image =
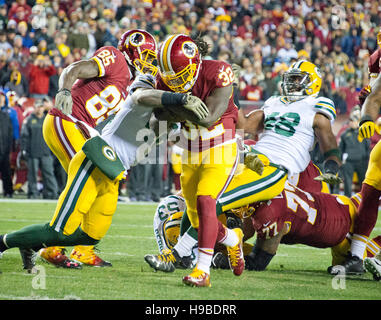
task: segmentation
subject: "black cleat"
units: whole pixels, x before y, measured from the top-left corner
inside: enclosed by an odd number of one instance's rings
[[[218,252],[213,256],[212,261],[212,265],[211,263],[212,268],[217,269],[230,269],[229,261],[228,257],[221,252]]]
[[[37,255],[35,251],[31,249],[25,249],[19,248],[20,253],[22,258],[23,264],[23,269],[27,271],[28,273],[32,273],[32,270],[35,265],[35,262]]]
[[[191,266],[192,260],[190,256],[186,257],[180,257],[176,250],[173,250],[167,253],[156,255],[149,254],[144,256],[145,261],[150,265],[153,269],[165,272],[173,272],[177,268],[182,269],[186,269]]]
[[[337,265],[329,267],[327,271],[332,275],[346,274],[349,275],[361,275],[365,273],[365,270],[363,266],[363,260],[356,256],[352,256],[352,254],[348,253],[346,260],[342,265]]]

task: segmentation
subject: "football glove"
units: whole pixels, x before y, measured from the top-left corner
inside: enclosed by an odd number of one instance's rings
[[[328,173],[324,173],[319,176],[315,177],[314,180],[325,182],[331,185],[339,184],[343,181],[342,180],[338,175],[339,174]]]
[[[201,120],[205,119],[209,114],[209,110],[205,103],[199,98],[192,95],[187,95],[187,99],[183,107],[191,111]]]
[[[369,120],[362,123],[359,128],[358,139],[359,142],[361,142],[366,138],[370,138],[374,135],[375,131],[375,124],[373,121]]]
[[[55,99],[55,105],[54,107],[61,111],[66,115],[70,115],[72,111],[72,107],[73,103],[71,94],[70,90],[66,89],[60,89],[57,93]]]
[[[248,168],[257,173],[260,175],[262,175],[265,166],[269,165],[269,161],[268,158],[262,155],[254,153],[255,152],[248,152],[247,154],[246,152],[244,159],[244,163]]]

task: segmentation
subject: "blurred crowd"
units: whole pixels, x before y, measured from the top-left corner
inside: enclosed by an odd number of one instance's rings
[[[189,1],[175,0],[67,0],[59,1],[35,0],[0,0],[0,86],[7,105],[17,111],[19,124],[13,135],[13,150],[21,151],[20,136],[24,119],[37,109],[34,102],[46,102],[51,106],[57,90],[59,77],[63,69],[72,62],[91,57],[97,48],[107,45],[116,46],[120,35],[129,29],[142,28],[153,34],[160,43],[168,34],[179,33],[203,37],[210,46],[209,55],[204,59],[219,59],[238,64],[242,67],[239,82],[239,91],[242,109],[249,105],[259,106],[270,96],[279,93],[279,85],[282,74],[292,62],[301,59],[308,59],[320,67],[323,80],[321,94],[335,101],[337,113],[348,117],[357,104],[359,91],[368,84],[367,60],[370,54],[378,47],[377,36],[381,23],[381,7],[377,1],[367,0],[340,1],[290,0],[283,1],[271,0],[198,0]],[[16,155],[9,165],[15,167]]]

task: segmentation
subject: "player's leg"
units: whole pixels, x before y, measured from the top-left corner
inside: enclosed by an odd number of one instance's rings
[[[97,182],[92,176],[93,171],[98,170],[88,158],[81,151],[74,156],[69,166],[68,179],[67,184],[58,201],[54,216],[49,224],[31,225],[14,232],[0,236],[0,251],[15,247],[39,249],[46,246],[54,246],[58,245],[71,246],[79,244],[88,245],[95,245],[99,240],[91,237],[79,227],[81,223],[83,214],[87,213],[90,209],[97,196]]]
[[[50,115],[48,114],[44,120],[43,129],[44,140],[60,162],[65,171],[68,172],[69,163],[74,156],[82,147],[86,141],[85,138],[75,123],[66,120],[59,117]],[[48,247],[39,251],[40,256],[47,261],[57,266],[61,266],[62,265],[61,261],[69,259],[65,254],[65,248],[61,247]],[[76,246],[71,253],[75,252],[83,258],[89,260],[94,258],[94,246]],[[97,257],[96,261],[104,261],[99,257]]]
[[[92,238],[99,240],[103,238],[111,225],[113,215],[117,208],[119,180],[110,181],[102,172],[95,170],[93,176],[96,181],[101,181],[101,184],[98,184],[98,195],[87,214],[83,216],[83,220],[81,226],[84,232]],[[111,263],[100,258],[94,253],[94,246],[76,246],[70,256],[70,258],[87,265],[101,267],[113,266]],[[78,247],[83,250],[78,251]],[[81,254],[86,251],[85,255]]]
[[[356,218],[349,257],[345,263],[343,264],[346,270],[349,271],[357,266],[362,267],[363,261],[363,257],[365,253],[369,236],[376,223],[378,215],[379,199],[381,195],[381,142],[378,142],[371,152],[368,168],[365,179],[362,186],[361,193],[361,198],[362,198],[357,218]]]
[[[190,210],[187,212],[193,228],[198,228],[198,257],[197,264],[191,274],[182,279],[185,284],[197,286],[210,286],[209,276],[211,263],[218,234],[219,226],[216,213],[216,205],[218,197],[223,193],[230,182],[236,169],[238,158],[237,145],[235,143],[213,148],[201,153],[202,159],[202,163],[198,170],[199,181],[196,192],[197,216],[192,215]],[[235,234],[237,245],[242,241]]]
[[[233,209],[238,208],[260,201],[270,200],[281,193],[284,188],[285,181],[287,180],[287,172],[274,166],[266,166],[261,176],[249,169],[245,167],[240,175],[235,175],[233,179],[218,201],[218,212],[224,212]]]

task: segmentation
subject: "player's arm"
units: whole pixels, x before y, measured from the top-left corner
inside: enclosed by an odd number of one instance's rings
[[[168,112],[180,116],[185,115],[185,120],[198,119],[196,120],[204,119],[208,116],[209,112],[204,102],[199,98],[183,93],[176,93],[164,91],[163,90],[139,88],[134,91],[131,97],[134,104],[137,104],[142,106],[146,106],[157,109],[163,109]]]
[[[64,69],[60,76],[59,81],[59,89],[55,98],[55,108],[59,109],[65,114],[71,114],[72,108],[72,104],[71,89],[74,83],[78,79],[87,79],[97,77],[99,73],[99,68],[97,64],[94,60],[83,60],[72,63]]]
[[[324,157],[324,173],[320,176],[314,179],[326,182],[330,184],[335,184],[340,183],[341,180],[338,176],[339,167],[341,166],[341,156],[338,147],[335,135],[333,133],[330,120],[324,115],[320,113],[316,113],[313,124],[313,129],[316,137],[319,144],[320,149]]]
[[[247,261],[247,266],[248,270],[262,271],[265,270],[268,265],[276,253],[282,238],[288,231],[289,225],[285,223],[283,227],[280,232],[276,235],[270,238],[263,239],[258,237],[256,241],[255,245],[252,251],[248,256]]]
[[[376,79],[371,91],[365,100],[361,112],[361,117],[359,125],[359,133],[358,138],[360,142],[365,138],[369,138],[373,136],[375,131],[375,122],[378,117],[379,111],[381,104],[381,79],[380,74]]]
[[[245,116],[244,131],[249,134],[254,138],[259,132],[263,130],[264,126],[264,114],[263,110],[259,109],[252,111],[247,115]]]

